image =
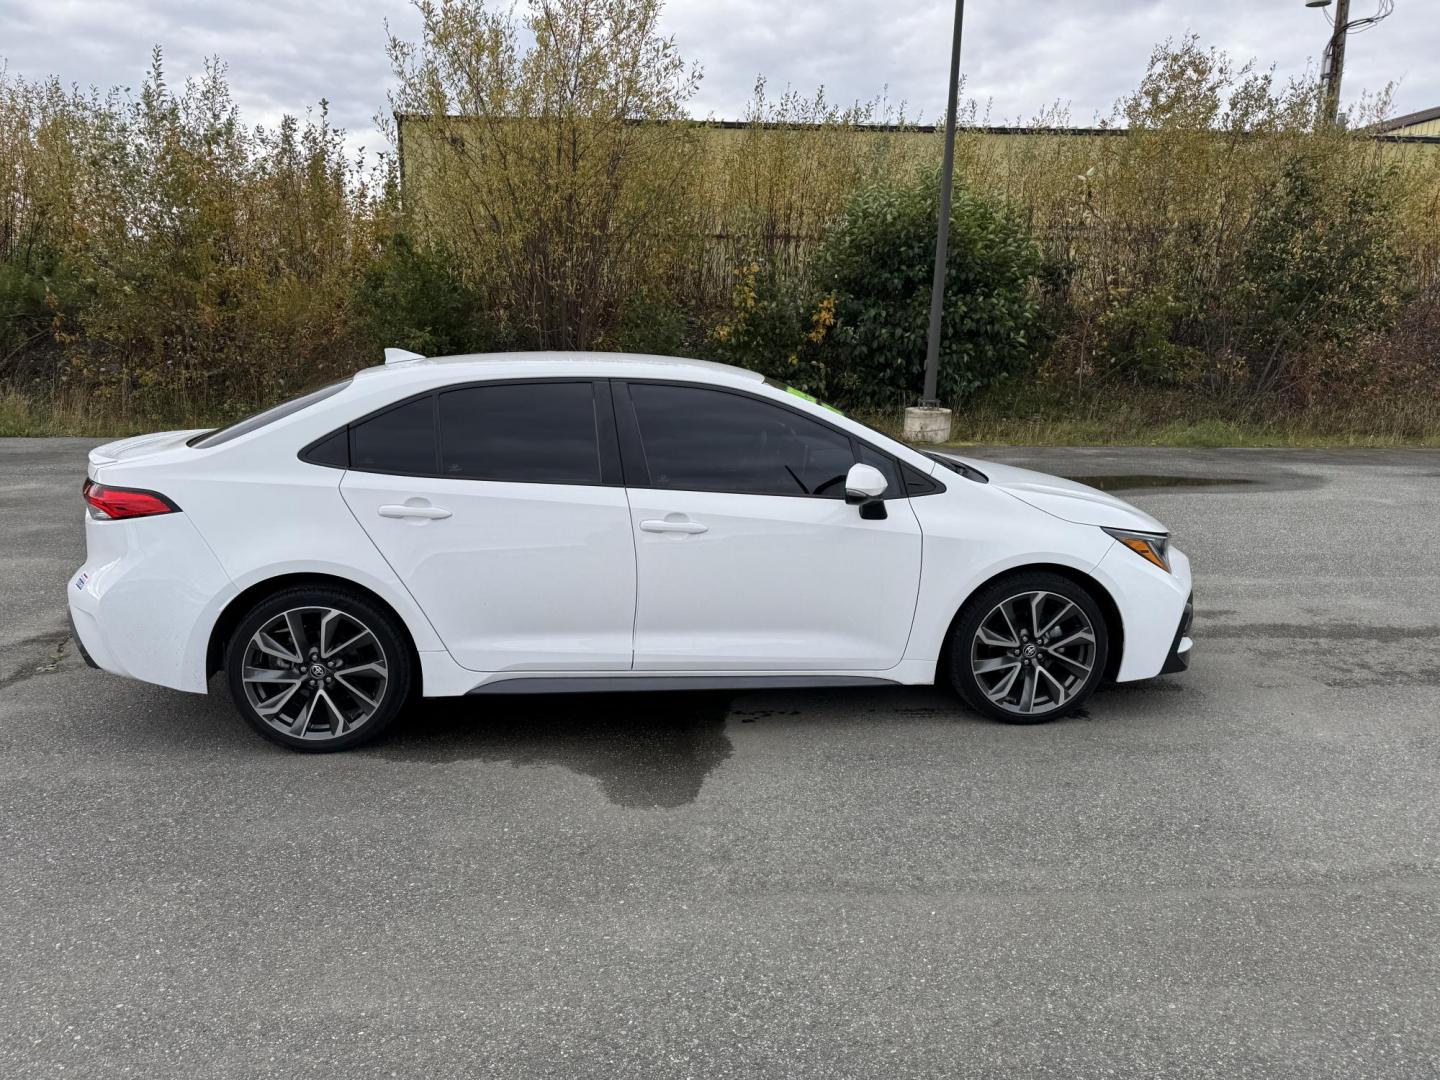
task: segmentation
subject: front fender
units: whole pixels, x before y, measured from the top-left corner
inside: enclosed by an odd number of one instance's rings
[[[911,500],[923,531],[921,584],[906,659],[933,662],[939,659],[955,615],[974,592],[987,582],[1004,573],[1025,568],[1054,566],[1089,576],[1115,542],[1100,529],[1063,522],[1002,493],[985,492],[982,487],[971,498],[925,497]]]

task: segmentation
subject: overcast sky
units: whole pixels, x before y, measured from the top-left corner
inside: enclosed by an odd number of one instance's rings
[[[14,75],[59,77],[82,85],[138,87],[153,43],[165,47],[169,80],[177,84],[200,70],[205,56],[218,54],[228,65],[231,86],[248,122],[272,123],[284,112],[300,113],[323,97],[357,144],[379,146],[372,118],[384,106],[389,74],[384,52],[386,19],[400,35],[415,38],[419,20],[405,0],[0,0],[0,59]],[[962,61],[968,91],[993,123],[1022,122],[1055,101],[1068,106],[1072,124],[1085,125],[1108,113],[1116,99],[1137,83],[1153,43],[1194,31],[1204,43],[1296,76],[1315,66],[1329,31],[1324,17],[1297,0],[969,0]],[[882,92],[930,121],[943,109],[952,4],[948,0],[669,0],[663,22],[686,58],[699,62],[705,73],[693,112],[723,118],[739,117],[758,73],[767,76],[773,93],[789,86],[808,92],[823,83],[831,100],[867,99]],[[1396,114],[1440,105],[1440,0],[1395,0],[1395,13],[1383,24],[1349,40],[1344,87],[1345,101],[1394,81]],[[1353,0],[1352,17],[1373,12],[1375,0]]]

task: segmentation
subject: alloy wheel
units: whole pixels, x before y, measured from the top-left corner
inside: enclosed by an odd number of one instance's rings
[[[1078,604],[1065,596],[1042,590],[1016,594],[997,603],[981,621],[971,644],[971,669],[982,693],[997,707],[1011,714],[1035,717],[1061,708],[1087,684],[1096,661],[1096,634],[1090,619]]]
[[[350,734],[371,719],[384,700],[389,674],[384,651],[374,631],[354,615],[332,607],[310,606],[285,610],[264,623],[249,639],[242,658],[241,681],[249,704],[266,724],[287,736],[313,741],[326,741]]]

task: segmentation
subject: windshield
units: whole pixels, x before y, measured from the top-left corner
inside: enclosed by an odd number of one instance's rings
[[[348,378],[312,391],[245,418],[230,426],[204,433],[189,440],[188,445],[197,448],[208,448],[219,445],[256,430],[336,394],[350,384],[352,378]]]

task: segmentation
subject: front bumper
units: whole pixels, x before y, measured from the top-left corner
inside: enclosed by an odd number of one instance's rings
[[[1193,641],[1188,635],[1192,625],[1194,608],[1192,594],[1186,601],[1183,613],[1168,655],[1160,674],[1171,674],[1189,669]]]
[[[1183,552],[1172,546],[1169,551],[1171,568],[1169,573],[1154,566],[1121,544],[1115,542],[1091,573],[1107,591],[1117,607],[1122,627],[1123,650],[1114,679],[1119,683],[1152,678],[1162,674],[1174,656],[1178,656],[1184,634],[1176,634],[1192,596],[1190,563]]]

